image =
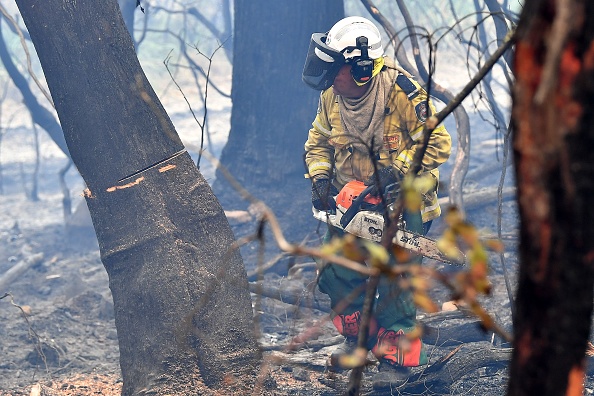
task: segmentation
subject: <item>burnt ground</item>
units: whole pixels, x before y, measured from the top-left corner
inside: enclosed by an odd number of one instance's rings
[[[60,209],[46,209],[48,205],[59,205],[59,196],[40,195],[40,201],[32,202],[20,194],[0,195],[4,213],[0,219],[0,279],[5,278],[9,269],[39,253],[44,255],[31,268],[17,276],[0,291],[0,335],[0,395],[118,395],[121,389],[117,337],[107,275],[101,263],[98,248],[88,227],[65,227],[60,219]],[[322,309],[311,309],[252,294],[256,313],[262,329],[262,345],[265,351],[267,378],[263,385],[269,395],[342,395],[348,380],[348,372],[335,373],[326,369],[327,357],[340,340],[323,311],[328,303],[318,291],[313,295],[306,292],[316,276],[310,258],[280,256],[272,238],[267,231],[265,263],[275,263],[264,275],[265,284],[301,298],[315,301]],[[475,319],[461,312],[430,315],[419,312],[419,317],[426,326],[430,365],[414,371],[409,383],[395,389],[373,390],[370,380],[377,368],[371,364],[365,371],[362,384],[362,394],[374,395],[409,394],[446,395],[497,395],[505,393],[509,347],[500,337],[482,331]],[[317,245],[320,231],[308,215],[307,193],[299,185],[292,198],[305,204],[276,207],[288,241]],[[510,304],[498,255],[491,255],[493,294],[482,300],[484,306],[506,330],[511,331]],[[493,233],[497,210],[488,206],[467,214],[478,227]],[[516,273],[517,259],[513,225],[507,229],[505,258],[510,274]],[[258,261],[258,243],[253,243],[241,249],[248,274],[255,280]],[[256,232],[258,222],[253,218],[246,222],[230,220],[237,238]],[[287,352],[286,347],[294,337],[312,329],[321,329],[296,352]],[[435,285],[431,295],[439,306],[450,299],[444,286]],[[517,223],[513,201],[504,203],[504,224]],[[424,265],[431,265],[445,272],[455,272],[457,268],[426,260]],[[429,236],[437,236],[444,226],[438,220]],[[56,217],[58,221],[41,224],[33,219]],[[246,209],[228,200],[225,209]],[[590,376],[585,387],[592,394],[594,382]],[[279,197],[268,196],[273,202]],[[450,354],[449,360],[441,361]]]

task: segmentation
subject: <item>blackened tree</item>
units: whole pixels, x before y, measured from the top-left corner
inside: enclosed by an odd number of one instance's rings
[[[259,355],[253,330],[251,301],[241,257],[229,248],[233,241],[233,235],[221,207],[182,144],[170,120],[143,73],[116,0],[99,0],[91,2],[75,2],[60,0],[18,0],[17,4],[40,59],[72,158],[88,188],[85,195],[99,243],[102,261],[107,271],[113,296],[123,379],[123,394],[205,394],[196,387],[219,388],[228,383],[249,387],[254,381]]]
[[[274,2],[258,0],[235,0],[234,5],[234,48],[231,129],[227,143],[221,155],[221,161],[241,183],[249,189],[276,189],[284,187],[292,179],[303,177],[304,169],[302,157],[304,142],[314,117],[319,94],[306,86],[300,79],[310,39],[311,33],[326,31],[338,20],[344,16],[343,0],[318,1],[308,0],[296,2]],[[216,192],[221,185],[214,184]]]
[[[514,352],[510,369],[509,395],[582,395],[585,366],[585,352],[589,335],[592,311],[594,276],[594,208],[590,202],[594,193],[594,48],[594,3],[586,0],[551,1],[547,0],[526,0],[520,20],[515,60],[515,76],[517,80],[514,91],[513,118],[515,127],[514,148],[521,226],[520,254],[521,260],[514,326]]]

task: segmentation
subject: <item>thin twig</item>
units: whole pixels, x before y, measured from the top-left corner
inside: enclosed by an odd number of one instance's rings
[[[41,338],[33,328],[29,321],[28,316],[23,307],[15,303],[13,295],[10,293],[5,293],[0,299],[0,300],[7,297],[10,297],[10,304],[19,309],[27,325],[30,336],[34,339],[35,349],[38,353],[44,363],[45,369],[49,379],[51,379],[51,374],[43,348]]]
[[[502,235],[502,215],[503,193],[505,178],[507,170],[506,166],[511,149],[511,125],[510,125],[507,132],[504,136],[504,156],[503,161],[504,165],[502,171],[498,188],[498,204],[497,206],[498,210],[497,227],[498,237],[501,241]],[[515,306],[512,288],[507,268],[505,257],[503,251],[499,255],[500,262],[502,267],[506,288],[508,295],[512,317],[513,319],[515,316]]]
[[[196,164],[199,169],[204,147],[204,141],[207,124],[207,116],[208,108],[207,104],[208,96],[208,90],[210,83],[210,74],[212,66],[212,60],[217,51],[222,48],[225,42],[221,42],[214,50],[210,56],[207,55],[200,51],[197,46],[192,47],[208,61],[208,67],[206,72],[204,73],[206,81],[203,102],[203,113],[202,122],[199,121],[186,95],[174,77],[169,67],[169,62],[171,58],[171,50],[163,62],[171,79],[182,95],[194,119],[201,130],[200,149],[198,153],[198,158]]]
[[[29,51],[27,47],[25,38],[18,25],[12,17],[0,3],[0,11],[3,15],[14,27],[20,39],[21,45],[25,53],[27,62],[27,69],[30,75],[42,93],[46,98],[51,105],[51,106],[55,108],[53,101],[50,94],[41,83],[34,72],[32,67],[31,58]]]
[[[259,213],[261,221],[265,221],[270,225],[275,241],[280,249],[290,254],[316,257],[326,261],[334,263],[362,274],[368,275],[379,274],[378,268],[370,268],[357,262],[344,257],[333,254],[324,253],[319,249],[296,245],[289,243],[285,238],[277,218],[269,207],[263,202],[254,197],[251,193],[240,184],[220,162],[220,161],[206,150],[203,151],[204,156],[208,158],[215,167],[225,178],[240,195],[243,199],[251,203],[252,207]],[[235,249],[242,245],[234,243],[230,249]]]
[[[572,1],[568,0],[560,0],[555,8],[556,14],[552,25],[550,34],[546,36],[551,39],[547,43],[548,50],[547,50],[539,86],[534,95],[534,102],[537,104],[543,104],[551,89],[557,82],[558,73],[561,56],[565,42],[567,41],[573,25],[575,21],[574,15],[576,11]]]
[[[432,132],[447,116],[451,114],[480,82],[496,63],[501,56],[512,46],[515,41],[515,30],[506,37],[503,43],[493,54],[489,59],[477,73],[446,107],[436,114],[428,119],[425,125],[424,137],[427,142]],[[416,152],[416,156],[411,167],[411,171],[415,174],[421,170],[421,161],[417,161],[416,157],[423,158],[426,148],[426,144],[424,149]]]

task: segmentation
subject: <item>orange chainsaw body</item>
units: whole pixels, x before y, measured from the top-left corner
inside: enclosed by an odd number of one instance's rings
[[[368,187],[363,182],[354,180],[347,183],[341,190],[336,198],[336,203],[345,209],[349,208],[354,200],[359,196],[364,189]],[[381,198],[377,197],[367,196],[363,201],[372,204],[377,204],[381,203]]]

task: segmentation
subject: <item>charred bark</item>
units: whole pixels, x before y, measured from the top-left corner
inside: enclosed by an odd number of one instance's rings
[[[16,1],[39,56],[73,160],[87,185],[86,197],[113,295],[123,381],[123,395],[150,394],[197,394],[196,385],[205,384],[211,388],[220,388],[230,377],[241,378],[235,384],[248,387],[254,378],[259,356],[253,328],[251,302],[243,263],[237,252],[225,253],[233,241],[233,234],[219,204],[183,146],[169,118],[147,80],[136,57],[132,41],[122,19],[116,0],[106,0],[73,2],[60,0]]]
[[[520,252],[521,260],[514,326],[514,350],[508,395],[581,395],[583,391],[583,377],[585,366],[585,350],[589,335],[592,311],[594,276],[593,270],[594,250],[594,208],[591,203],[594,190],[594,80],[594,3],[584,0],[549,1],[529,0],[525,4],[518,29],[518,38],[514,68],[517,80],[514,91],[513,120],[515,128],[514,149],[519,209],[521,217]]]
[[[304,143],[314,117],[319,94],[308,87],[300,80],[311,33],[326,31],[344,15],[342,0],[323,1],[307,0],[296,2],[278,2],[247,0],[235,0],[234,54],[231,129],[228,141],[221,155],[221,161],[240,182],[250,189],[261,188],[280,189],[291,179],[301,180],[305,171],[302,156]],[[219,191],[222,176],[217,179],[214,190]]]

